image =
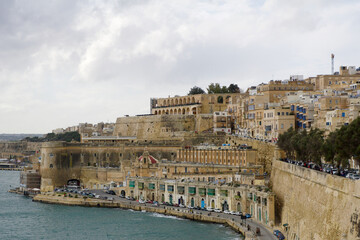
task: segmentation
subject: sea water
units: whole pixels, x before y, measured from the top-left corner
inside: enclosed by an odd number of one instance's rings
[[[132,239],[137,240],[152,239],[156,240],[167,239],[172,239],[176,240],[185,239],[205,239],[209,240],[234,239],[242,239],[244,238],[228,227],[222,225],[203,223],[155,213],[133,211],[121,209],[105,208],[92,208],[72,206],[53,205],[35,202],[32,202],[31,198],[7,192],[9,189],[19,186],[19,172],[9,171],[0,171],[0,239],[79,239]]]

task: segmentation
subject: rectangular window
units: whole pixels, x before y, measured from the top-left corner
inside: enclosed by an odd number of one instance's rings
[[[226,197],[228,196],[228,190],[220,190],[220,195]]]
[[[138,183],[138,189],[143,190],[144,188],[144,183]]]
[[[215,189],[208,189],[207,195],[211,196],[215,196]]]
[[[167,188],[168,192],[173,192],[174,190],[174,186],[172,185],[168,185]]]
[[[177,188],[178,194],[184,194],[185,191],[185,187],[183,186],[178,186]]]
[[[164,184],[160,184],[159,188],[161,192],[162,191],[165,191],[165,185]]]
[[[149,189],[155,189],[155,184],[153,183],[149,183]]]
[[[206,188],[199,188],[199,193],[201,196],[205,196],[206,194]]]
[[[134,188],[135,186],[135,181],[129,181],[129,186],[130,188]]]
[[[196,187],[189,187],[188,190],[189,190],[189,194],[193,195],[196,194]]]

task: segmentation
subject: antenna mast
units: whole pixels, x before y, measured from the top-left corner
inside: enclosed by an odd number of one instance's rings
[[[334,74],[334,54],[331,54],[331,72],[333,76]]]

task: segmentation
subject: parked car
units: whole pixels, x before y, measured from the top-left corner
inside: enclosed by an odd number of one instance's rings
[[[228,210],[224,210],[224,213],[229,214],[230,214],[230,211]]]
[[[107,194],[116,195],[115,191],[111,190],[107,190],[106,192]]]
[[[356,180],[360,179],[360,175],[358,174],[354,174],[351,179]]]
[[[251,214],[246,214],[245,217],[247,218],[251,218]]]
[[[346,176],[346,178],[348,178],[352,179],[352,178],[354,174],[355,173],[348,173]]]
[[[236,212],[234,211],[230,211],[231,216],[232,215],[236,215]]]
[[[142,204],[146,203],[145,200],[139,199],[139,203]]]
[[[216,208],[215,207],[214,212],[221,213],[222,211],[220,209]]]
[[[212,212],[214,211],[214,209],[210,207],[209,208],[208,206],[207,211]]]
[[[235,212],[235,215],[240,216],[242,215],[242,212]]]
[[[278,230],[274,230],[274,232],[273,232],[276,237],[280,240],[284,240],[285,238],[283,234]]]

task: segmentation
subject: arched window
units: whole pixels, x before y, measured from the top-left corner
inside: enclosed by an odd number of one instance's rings
[[[222,104],[223,102],[223,97],[221,96],[219,96],[217,100],[218,103]]]

